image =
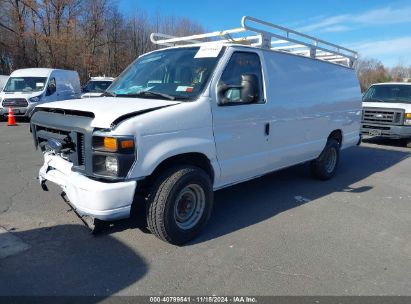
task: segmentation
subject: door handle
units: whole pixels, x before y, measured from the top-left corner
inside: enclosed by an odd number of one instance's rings
[[[266,123],[265,126],[265,134],[267,137],[270,133],[270,123]]]

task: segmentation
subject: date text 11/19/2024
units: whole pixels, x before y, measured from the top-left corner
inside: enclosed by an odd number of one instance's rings
[[[157,296],[153,297],[150,297],[149,300],[150,303],[256,303],[258,302],[255,297],[241,296],[234,296],[230,297],[224,296],[197,296],[193,297],[187,296]]]

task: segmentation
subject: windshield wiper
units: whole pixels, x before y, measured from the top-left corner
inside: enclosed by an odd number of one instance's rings
[[[116,97],[117,95],[117,94],[110,92],[107,91],[103,93],[102,96],[109,97]]]
[[[141,91],[141,92],[129,94],[119,94],[116,96],[127,97],[160,97],[167,100],[173,100],[177,99],[173,96],[163,93],[152,91]]]
[[[379,102],[386,102],[386,101],[381,99],[375,98],[370,98],[363,101],[366,102],[374,102],[372,101]]]
[[[187,101],[185,100],[190,101],[196,100],[192,97],[184,96],[177,96],[176,95],[175,100],[180,101]]]

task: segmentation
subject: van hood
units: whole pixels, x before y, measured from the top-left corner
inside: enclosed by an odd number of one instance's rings
[[[43,95],[44,91],[28,92],[7,92],[1,91],[0,96],[3,99],[12,98],[10,99],[19,98],[23,98],[27,100],[28,100],[33,97]]]
[[[83,112],[88,113],[92,113],[94,117],[91,124],[91,127],[105,128],[110,128],[115,121],[124,117],[124,118],[136,116],[142,113],[155,110],[166,107],[179,104],[180,102],[153,99],[131,98],[126,98],[120,97],[116,98],[110,97],[96,97],[98,98],[84,99],[78,99],[61,101],[46,103],[37,106],[36,109],[58,109]]]
[[[394,109],[404,109],[406,113],[411,113],[411,103],[401,103],[381,102],[363,102],[362,105],[364,107],[370,108],[375,108]]]

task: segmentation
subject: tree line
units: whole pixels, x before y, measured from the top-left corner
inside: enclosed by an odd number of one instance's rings
[[[385,82],[389,82],[393,81],[398,82],[411,82],[411,66],[407,67],[406,64],[400,61],[397,65],[391,68],[388,68],[383,65],[382,62],[375,59],[363,59],[359,58],[356,68],[358,77],[360,82],[361,90],[363,92],[373,83]]]
[[[13,70],[30,67],[48,67],[77,70],[83,83],[91,76],[105,75],[115,77],[139,55],[155,49],[155,45],[151,43],[149,36],[153,32],[159,32],[175,35],[187,35],[204,32],[203,27],[193,20],[160,14],[150,15],[143,11],[136,9],[134,13],[126,16],[120,12],[118,5],[114,0],[0,0],[0,74],[10,74]]]
[[[150,40],[149,36],[153,31],[178,36],[194,34],[204,32],[203,26],[195,21],[185,18],[163,15],[159,13],[150,15],[136,7],[134,14],[125,15],[121,13],[115,0],[0,0],[0,74],[8,75],[13,71],[20,68],[35,67],[48,67],[77,70],[83,83],[91,76],[105,75],[115,77],[138,56],[142,54],[157,48]],[[395,67],[390,69],[385,67],[380,61],[373,59],[359,59],[356,68],[363,92],[371,83],[387,81],[401,81],[411,77],[411,68],[400,63]]]

